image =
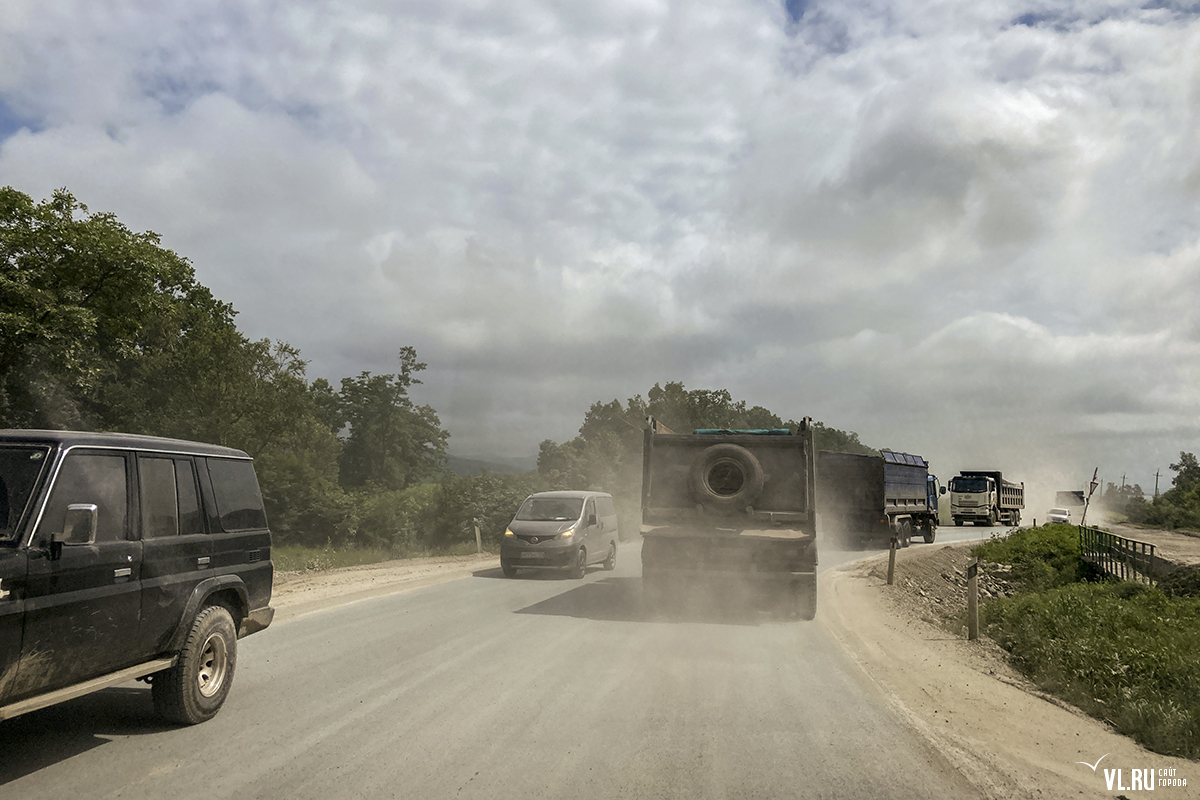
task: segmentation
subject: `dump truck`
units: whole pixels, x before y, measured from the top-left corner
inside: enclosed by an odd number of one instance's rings
[[[818,499],[823,525],[848,537],[866,541],[874,540],[887,542],[894,538],[900,546],[907,547],[915,533],[922,535],[926,543],[934,543],[938,522],[938,500],[939,486],[936,476],[930,474],[927,461],[918,455],[882,450],[878,456],[825,451],[818,454]]]
[[[815,468],[811,419],[806,417],[794,431],[788,428],[760,430],[703,429],[678,434],[651,417],[644,435],[642,503],[642,585],[646,605],[652,610],[670,610],[686,596],[722,596],[731,588],[758,607],[805,619],[815,617],[817,551],[815,517]]]
[[[1020,511],[1025,507],[1023,483],[1015,483],[1004,480],[1001,471],[989,470],[964,470],[949,482],[952,518],[955,525],[961,526],[966,522],[992,527],[998,522],[1015,527],[1020,523]]]

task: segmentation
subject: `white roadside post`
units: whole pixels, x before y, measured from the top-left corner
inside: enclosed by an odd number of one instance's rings
[[[481,554],[482,552],[481,533],[478,518],[474,518],[474,531],[477,548],[477,554]]]

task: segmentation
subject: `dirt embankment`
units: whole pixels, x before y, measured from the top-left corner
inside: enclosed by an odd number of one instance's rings
[[[499,556],[484,554],[420,558],[320,571],[280,572],[275,574],[271,604],[276,610],[275,622],[282,622],[310,612],[403,591],[407,591],[463,577],[475,571],[499,567]]]
[[[840,642],[865,675],[885,692],[895,710],[990,798],[1065,798],[1117,796],[1120,792],[1107,790],[1103,768],[1121,768],[1128,787],[1131,769],[1175,769],[1175,776],[1188,778],[1188,788],[1164,788],[1167,797],[1194,797],[1200,782],[1200,764],[1152,753],[1073,707],[1043,693],[1010,666],[1006,652],[986,637],[969,643],[958,623],[965,624],[965,569],[971,558],[970,544],[915,546],[898,553],[894,585],[886,586],[887,555],[882,555],[821,574],[818,621]],[[1011,591],[1004,569],[981,569],[980,587],[995,595]],[[1103,756],[1105,761],[1095,772],[1089,767]]]

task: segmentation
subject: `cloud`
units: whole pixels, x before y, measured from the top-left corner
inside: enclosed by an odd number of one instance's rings
[[[1094,462],[1148,475],[1183,448],[1195,450],[1200,234],[1193,210],[1199,185],[1200,23],[1186,7],[1137,8],[1106,2],[971,3],[617,2],[598,5],[531,0],[485,3],[417,2],[382,11],[373,3],[234,4],[8,3],[0,12],[0,181],[42,198],[59,185],[137,229],[152,229],[195,263],[200,279],[236,306],[247,334],[285,339],[300,347],[315,374],[335,379],[364,370],[391,371],[398,346],[412,344],[430,366],[418,398],[436,406],[462,454],[531,454],[540,439],[572,436],[590,402],[642,393],[656,380],[722,388],[791,417],[810,414],[876,443],[904,447],[945,461],[1007,459],[1069,470]]]

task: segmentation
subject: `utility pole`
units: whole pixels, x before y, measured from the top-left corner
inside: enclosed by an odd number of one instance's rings
[[[1158,490],[1158,485],[1159,481],[1160,471],[1156,470],[1155,477],[1155,481],[1154,496],[1156,499],[1159,493]]]

